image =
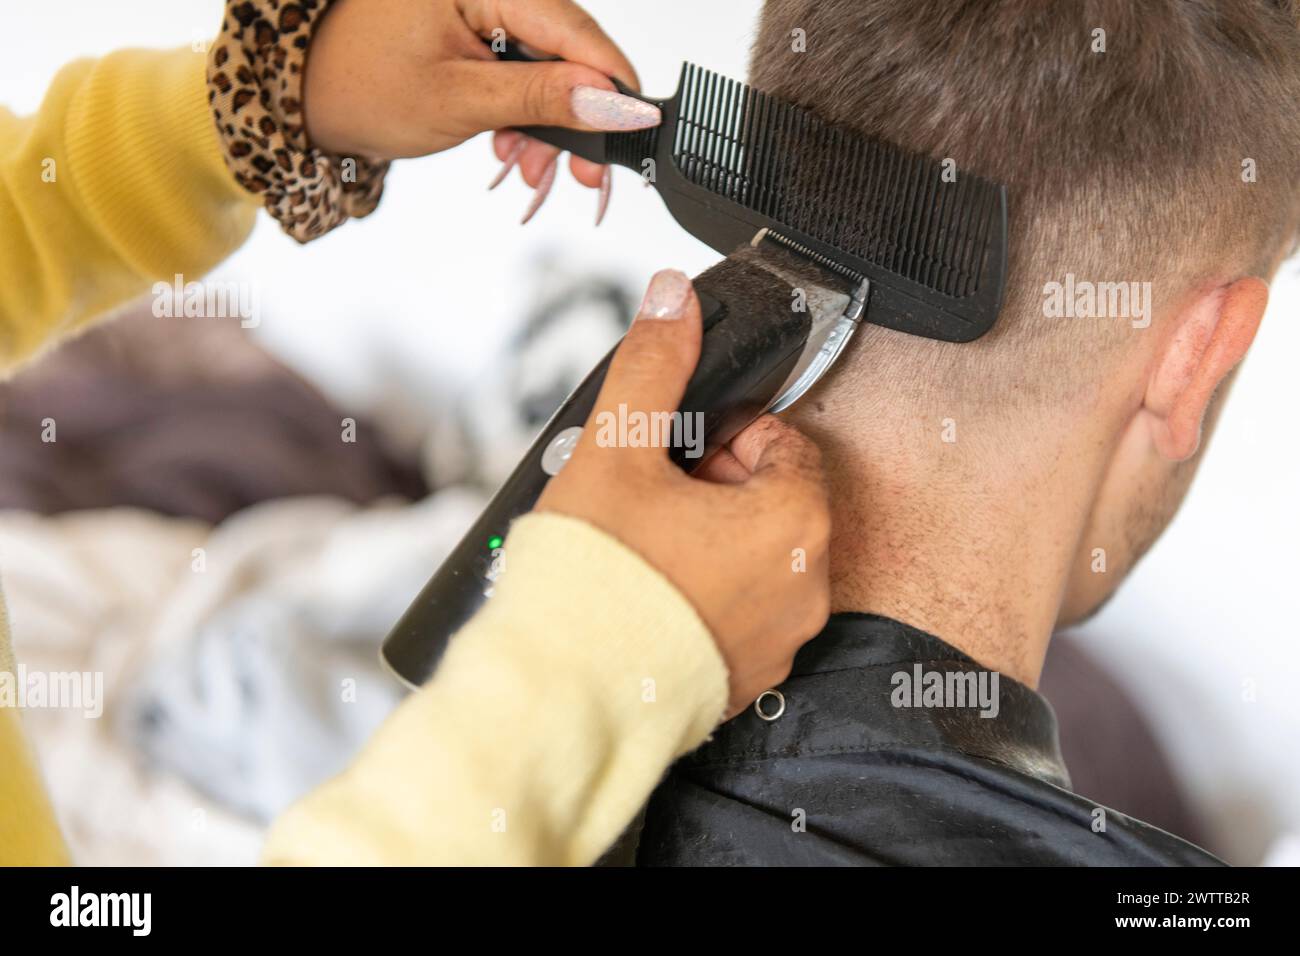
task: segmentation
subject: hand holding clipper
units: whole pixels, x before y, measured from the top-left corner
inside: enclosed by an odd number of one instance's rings
[[[787,676],[796,650],[823,627],[829,612],[828,555],[830,512],[818,448],[794,428],[769,415],[758,419],[689,475],[671,461],[669,450],[601,426],[640,414],[676,413],[700,357],[702,327],[700,303],[686,275],[663,271],[654,278],[635,322],[613,357],[592,413],[565,467],[547,486],[536,508],[580,518],[614,536],[670,580],[692,604],[712,633],[729,672],[729,714],[734,715]],[[599,569],[592,569],[593,587],[599,587]]]

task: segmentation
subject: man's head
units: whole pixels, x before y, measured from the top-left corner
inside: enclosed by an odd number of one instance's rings
[[[1193,473],[1203,425],[1213,424],[1216,402],[1252,340],[1267,298],[1267,282],[1300,233],[1300,4],[1279,0],[767,0],[753,52],[750,83],[837,122],[1007,184],[1010,204],[1010,268],[1004,309],[994,330],[978,342],[952,346],[871,327],[793,418],[823,442],[845,500],[873,467],[877,493],[925,487],[933,497],[987,504],[986,521],[1015,506],[1004,498],[1052,487],[1052,509],[1073,516],[1073,524],[1043,513],[1039,526],[1058,538],[1034,553],[1068,554],[1056,602],[1063,618],[1079,617],[1104,598],[1172,516]],[[914,514],[902,524],[877,527],[864,504],[863,534],[884,533],[894,549],[927,535],[962,534],[949,516]],[[1098,547],[1109,552],[1108,574],[1094,574]]]

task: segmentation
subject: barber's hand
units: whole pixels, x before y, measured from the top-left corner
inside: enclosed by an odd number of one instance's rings
[[[828,557],[830,514],[819,449],[794,428],[769,415],[754,423],[690,477],[669,461],[667,448],[601,446],[596,416],[625,404],[629,413],[676,412],[700,353],[701,309],[688,277],[678,272],[661,272],[654,278],[638,317],[616,353],[590,419],[568,464],[549,484],[536,507],[580,518],[613,535],[668,577],[691,602],[712,633],[730,674],[729,716],[735,714],[788,675],[795,652],[824,626],[829,608]]]
[[[659,125],[659,109],[616,92],[610,76],[635,89],[640,88],[632,66],[591,17],[571,0],[336,0],[317,30],[307,57],[304,98],[307,131],[313,145],[336,155],[391,159],[424,155],[448,149],[479,133],[519,125],[553,125],[585,130],[628,130]],[[537,192],[525,222],[543,202],[554,180],[559,150],[508,129],[497,134],[494,147],[504,165],[498,183],[516,166]],[[565,62],[527,63],[498,61],[487,42],[505,36],[539,53],[560,55]],[[601,189],[600,216],[608,199],[609,168],[574,157],[570,166],[575,177],[587,186]]]

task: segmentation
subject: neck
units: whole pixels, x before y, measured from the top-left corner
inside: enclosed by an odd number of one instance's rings
[[[1005,448],[996,449],[996,474],[989,474],[990,449],[967,443],[940,444],[937,426],[913,448],[899,430],[846,437],[815,415],[798,423],[821,445],[828,465],[833,521],[831,564],[832,610],[867,612],[890,617],[933,634],[990,668],[1035,688],[1091,505],[1093,465],[1063,448],[1046,451],[1038,442],[1023,456],[1010,461]]]

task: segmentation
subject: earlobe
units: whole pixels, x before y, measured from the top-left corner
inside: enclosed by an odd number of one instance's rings
[[[1179,328],[1171,340],[1150,381],[1144,403],[1144,412],[1151,416],[1151,438],[1159,455],[1173,461],[1185,461],[1198,451],[1203,420],[1217,388],[1244,357],[1254,339],[1268,302],[1268,284],[1253,275],[1212,291],[1186,309]]]

